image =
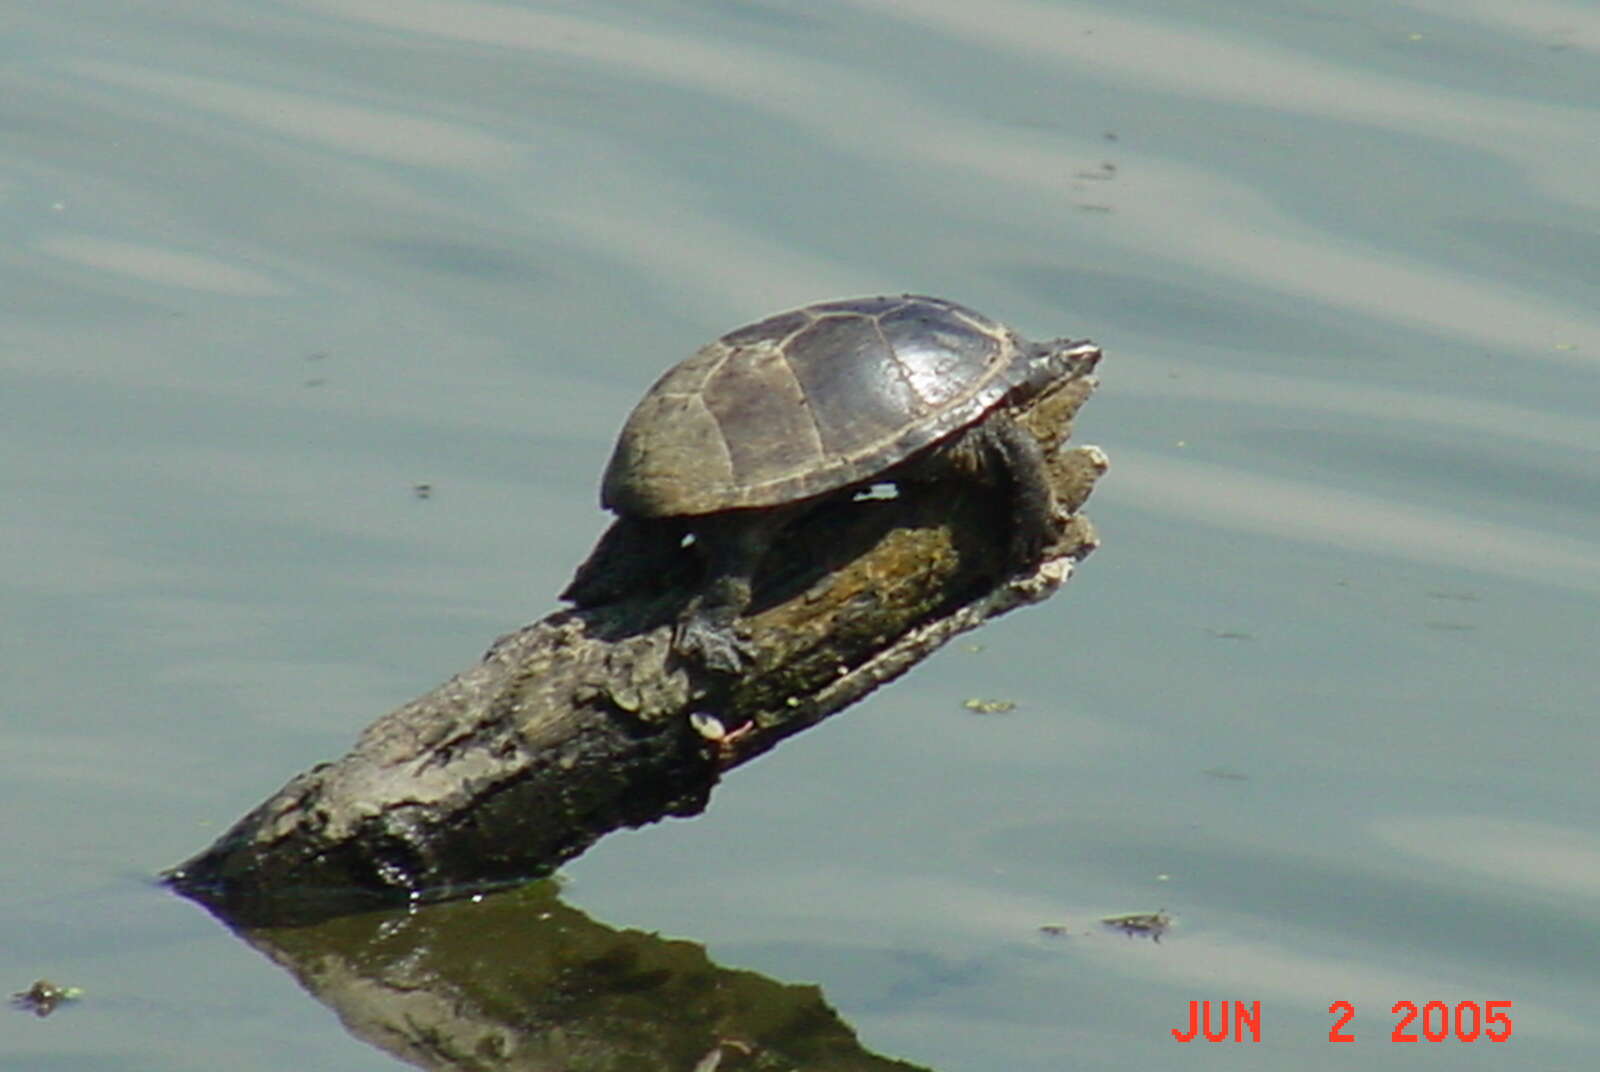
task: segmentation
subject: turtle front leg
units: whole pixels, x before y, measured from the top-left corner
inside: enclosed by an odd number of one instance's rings
[[[1039,564],[1047,548],[1056,536],[1054,517],[1054,496],[1050,486],[1046,460],[1038,441],[1005,413],[996,413],[971,431],[993,471],[1009,486],[1011,507],[1010,553],[1015,571],[1030,570]]]
[[[755,649],[736,627],[737,618],[748,608],[752,593],[752,578],[774,535],[788,515],[785,510],[769,508],[757,510],[740,510],[689,519],[689,527],[706,569],[704,586],[683,608],[674,631],[673,648],[681,655],[697,659],[704,668],[721,673],[738,674]]]

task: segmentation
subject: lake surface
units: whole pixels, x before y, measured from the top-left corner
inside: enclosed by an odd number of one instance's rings
[[[1060,596],[968,636],[870,700],[731,775],[703,817],[613,836],[567,869],[566,901],[599,921],[702,942],[715,963],[819,987],[868,1049],[937,1069],[1581,1068],[1600,1047],[1600,788],[1600,61],[1600,7],[1573,2],[913,2],[493,3],[392,0],[80,3],[12,10],[0,80],[0,606],[6,822],[0,826],[0,990],[48,977],[86,992],[50,1017],[0,1016],[0,1066],[49,1070],[397,1068],[202,911],[150,884],[300,770],[343,753],[362,725],[471,663],[495,636],[545,613],[604,523],[594,491],[621,418],[659,371],[727,328],[816,299],[904,290],[951,296],[1036,337],[1089,335],[1105,347],[1101,387],[1077,426],[1113,460],[1088,509],[1105,541]],[[1513,1040],[1390,1042],[1399,1003],[1513,1001]],[[1261,1043],[1174,1042],[1197,1000],[1261,1002]],[[1163,910],[1174,924],[1159,943],[1106,931],[1100,916]],[[1336,1001],[1354,1006],[1356,1043],[1329,1042]],[[1003,715],[964,710],[974,696],[1015,701]]]

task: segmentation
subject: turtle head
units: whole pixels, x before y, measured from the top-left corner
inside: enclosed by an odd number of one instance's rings
[[[1063,338],[1039,343],[1023,343],[1024,353],[1019,365],[1021,372],[1018,385],[1022,392],[1030,397],[1065,379],[1087,375],[1092,372],[1102,355],[1101,348],[1088,340]]]

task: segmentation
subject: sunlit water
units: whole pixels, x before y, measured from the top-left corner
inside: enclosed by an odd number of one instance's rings
[[[47,1020],[0,1017],[0,1064],[20,1068],[392,1068],[198,910],[144,885],[305,766],[340,753],[364,723],[466,665],[501,631],[543,614],[603,523],[592,490],[621,416],[660,369],[726,328],[813,299],[903,289],[949,295],[1037,336],[1090,335],[1105,346],[1104,386],[1079,423],[1114,463],[1090,505],[1105,542],[1061,597],[980,631],[866,703],[730,777],[706,817],[613,837],[570,868],[569,901],[604,921],[703,940],[718,962],[819,985],[871,1049],[944,1069],[1579,1067],[1597,1051],[1600,843],[1594,832],[1600,584],[1600,11],[1585,2],[955,3],[488,4],[392,0],[25,5],[10,13],[0,85],[0,444],[0,656],[5,715],[0,989],[48,976],[86,988],[85,1000]],[[1512,1043],[1390,1043],[1398,1001],[1515,1001]],[[1263,1043],[1178,1045],[1169,1033],[1198,999],[1262,1001]],[[1099,915],[1162,908],[1176,924],[1159,945],[1096,929]],[[1335,1001],[1356,1005],[1358,1043],[1329,1043]],[[1013,699],[1012,713],[972,715],[967,697]]]

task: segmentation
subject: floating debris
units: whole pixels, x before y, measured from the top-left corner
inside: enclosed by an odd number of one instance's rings
[[[969,698],[962,703],[964,708],[977,714],[999,714],[1008,713],[1016,709],[1016,702],[1007,700]]]
[[[1172,925],[1172,917],[1162,910],[1152,913],[1129,913],[1102,917],[1100,921],[1103,925],[1122,932],[1130,938],[1136,936],[1147,937],[1158,943],[1162,934],[1166,933]]]
[[[36,1016],[43,1017],[50,1015],[61,1004],[75,1000],[83,995],[81,988],[70,986],[62,986],[45,979],[38,979],[29,989],[12,994],[11,1003],[19,1009],[33,1012]]]

